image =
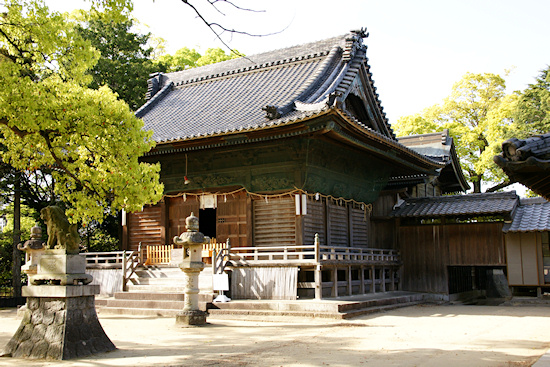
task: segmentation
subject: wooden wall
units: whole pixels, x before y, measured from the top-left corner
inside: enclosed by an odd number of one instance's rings
[[[165,233],[163,223],[165,219],[164,210],[164,205],[160,203],[154,206],[146,206],[143,211],[134,213],[129,213],[127,217],[127,231],[123,231],[127,234],[127,238],[123,239],[124,247],[127,250],[137,251],[140,241],[144,245],[160,245],[165,243]]]
[[[294,195],[267,198],[251,197],[243,192],[225,196],[218,194],[216,213],[216,242],[225,242],[229,237],[232,247],[255,246],[291,246],[297,244],[313,244],[315,233],[319,234],[320,243],[324,245],[348,247],[369,247],[370,217],[366,209],[358,204],[347,203],[324,198],[307,198],[307,215],[297,215]],[[137,250],[139,242],[149,245],[171,244],[173,238],[185,231],[185,219],[192,213],[201,220],[200,197],[191,195],[184,196],[168,197],[162,202],[154,206],[146,206],[142,212],[130,214],[126,230],[127,235],[128,249]],[[393,226],[389,230],[389,236],[394,237]]]
[[[399,231],[399,244],[403,266],[402,281],[404,290],[437,293],[448,293],[448,277],[447,270],[448,266],[504,266],[506,262],[504,248],[504,240],[502,232],[502,222],[496,223],[475,223],[436,225],[400,226]]]
[[[290,246],[296,244],[296,218],[294,196],[284,196],[277,198],[269,198],[268,200],[260,199],[253,200],[253,206],[254,214],[253,219],[254,227],[253,240],[254,246]]]
[[[530,232],[526,233],[507,233],[505,236],[506,245],[508,281],[510,286],[537,286],[545,284],[544,275],[543,255],[541,237],[541,232]]]

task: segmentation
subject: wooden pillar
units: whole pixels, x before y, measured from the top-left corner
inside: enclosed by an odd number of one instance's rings
[[[338,297],[338,282],[337,267],[334,267],[332,270],[333,285],[332,294],[333,297]]]
[[[386,292],[386,284],[385,271],[385,267],[382,267],[381,270],[381,290],[382,292]]]
[[[321,265],[316,265],[316,267],[314,271],[315,293],[315,299],[319,300],[322,299],[322,280]]]
[[[395,272],[394,268],[390,268],[390,272],[391,272],[390,276],[391,282],[391,291],[395,291],[396,290],[395,283]]]
[[[353,292],[352,291],[352,270],[351,266],[352,265],[348,266],[348,274],[347,279],[348,277],[348,286],[347,284],[348,291],[348,295],[351,296]]]
[[[361,265],[360,268],[360,292],[361,294],[365,294],[365,283],[364,270],[364,266]]]
[[[370,275],[371,281],[371,287],[370,292],[372,293],[376,293],[376,284],[375,269],[374,265],[372,265],[370,270],[371,276]]]

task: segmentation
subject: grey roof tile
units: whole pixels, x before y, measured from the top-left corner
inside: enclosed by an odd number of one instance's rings
[[[418,198],[410,198],[392,211],[392,216],[405,218],[409,217],[426,218],[430,217],[449,216],[478,215],[486,215],[511,214],[519,203],[519,198],[515,192],[505,192],[501,193],[490,193],[459,195]]]
[[[364,62],[366,47],[356,42],[358,35],[352,33],[351,39],[349,34],[320,41],[268,52],[174,73],[155,75],[150,100],[135,113],[144,120],[144,129],[153,130],[153,139],[158,142],[169,142],[197,137],[253,130],[287,123],[323,111],[323,101],[328,99],[328,95],[339,88],[350,88],[349,78],[356,75],[360,62]],[[275,106],[282,117],[270,121],[262,109],[267,106]],[[312,108],[306,113],[295,110],[295,101],[309,103]],[[385,116],[381,111],[390,140],[395,138]],[[376,100],[378,107],[382,111],[380,101]],[[347,62],[344,57],[352,57]],[[375,89],[370,79],[371,88]]]
[[[505,225],[502,232],[522,232],[545,231],[550,231],[550,203],[545,200],[542,202],[538,200],[531,203],[522,200],[514,216],[512,223]]]

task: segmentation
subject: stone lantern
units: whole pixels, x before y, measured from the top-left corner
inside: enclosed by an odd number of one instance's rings
[[[26,252],[25,260],[26,260],[25,264],[20,269],[29,276],[36,275],[41,255],[44,253],[45,243],[42,239],[42,231],[40,227],[37,223],[35,226],[31,228],[31,239],[26,241],[22,244],[18,244],[18,250]],[[29,285],[31,284],[29,281]]]
[[[180,236],[175,236],[173,240],[174,244],[183,245],[183,260],[179,267],[186,274],[185,295],[185,304],[183,310],[176,315],[176,324],[183,326],[205,325],[207,313],[199,309],[198,300],[199,289],[198,284],[199,273],[204,269],[204,264],[202,261],[202,252],[203,244],[209,243],[210,238],[199,232],[199,219],[192,213],[186,220],[186,227],[187,231],[182,233]]]

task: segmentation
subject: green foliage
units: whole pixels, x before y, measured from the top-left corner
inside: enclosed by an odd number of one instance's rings
[[[440,104],[425,109],[422,113],[400,118],[397,123],[396,131],[399,136],[430,133],[448,129],[455,142],[457,152],[462,166],[474,187],[474,192],[480,192],[482,180],[495,182],[501,180],[504,176],[503,172],[493,163],[492,157],[499,152],[502,141],[509,136],[512,125],[512,115],[517,99],[516,95],[505,96],[505,80],[497,75],[488,73],[482,74],[467,73],[462,79],[453,86],[451,94]]]
[[[93,221],[80,228],[79,232],[84,250],[88,252],[96,252],[115,251],[120,250],[119,236],[120,224],[118,216],[116,215],[107,214],[102,222]]]
[[[536,78],[536,83],[529,85],[524,91],[519,94],[518,98],[517,107],[514,112],[515,129],[517,132],[516,138],[525,138],[532,135],[541,134],[550,132],[550,65]]]
[[[152,72],[159,71],[150,58],[152,51],[152,47],[146,47],[150,34],[140,35],[130,31],[134,24],[132,18],[117,22],[105,19],[98,14],[86,13],[86,19],[81,26],[77,28],[83,38],[89,40],[94,48],[100,52],[100,57],[96,65],[87,71],[93,78],[89,88],[97,89],[105,84],[132,108],[130,109],[136,110],[145,103],[145,95],[147,91],[147,79]]]
[[[169,72],[180,71],[228,60],[241,57],[241,54],[236,51],[226,54],[225,51],[220,48],[210,48],[205,51],[204,55],[201,55],[197,50],[185,47],[176,51],[174,55],[162,55],[157,60],[157,65]]]
[[[19,170],[34,171],[42,167],[54,168],[51,175],[55,181],[55,194],[68,205],[67,214],[71,222],[101,219],[108,208],[125,209],[129,212],[140,210],[143,205],[159,201],[163,187],[159,182],[159,166],[137,162],[138,158],[154,146],[150,132],[142,131],[143,123],[107,86],[94,90],[87,87],[92,78],[87,71],[95,65],[100,55],[76,30],[76,26],[59,13],[50,13],[42,1],[11,0],[6,3],[6,12],[0,15],[0,132],[5,138],[4,142],[6,149],[1,155],[2,160]]]
[[[3,232],[0,232],[0,285],[7,285],[11,286],[11,280],[13,276],[12,270],[13,258],[13,205],[9,205],[2,208],[0,215],[7,219],[7,225],[4,227]],[[35,210],[24,205],[21,205],[21,237],[22,241],[30,239],[30,230],[35,225],[39,215]],[[22,265],[24,262],[24,252],[18,252],[22,259]],[[23,282],[27,277],[23,273],[22,278]]]

